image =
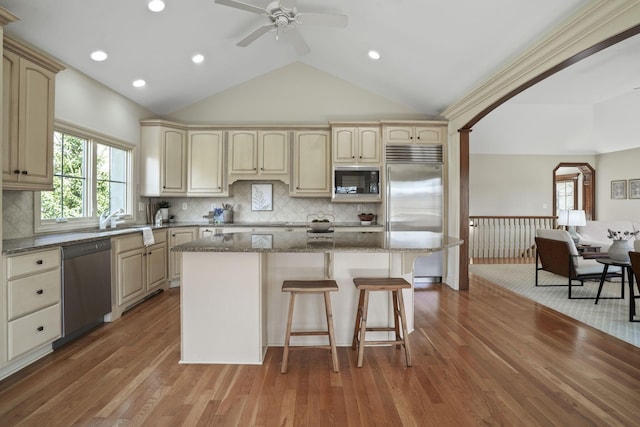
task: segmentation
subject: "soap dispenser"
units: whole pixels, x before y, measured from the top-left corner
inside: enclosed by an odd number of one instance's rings
[[[158,210],[155,215],[155,226],[160,227],[161,227],[163,223],[163,219],[162,214],[160,210]]]

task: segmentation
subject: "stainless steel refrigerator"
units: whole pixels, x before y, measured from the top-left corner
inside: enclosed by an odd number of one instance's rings
[[[442,146],[438,145],[387,145],[386,150],[386,227],[392,239],[414,241],[429,239],[441,239],[443,228],[443,181]],[[442,281],[443,252],[438,252],[427,256],[416,258],[414,266],[414,278],[418,281]]]

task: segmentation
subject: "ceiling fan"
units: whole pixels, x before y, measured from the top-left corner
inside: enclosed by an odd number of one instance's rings
[[[233,0],[215,0],[215,3],[247,11],[268,17],[271,22],[260,27],[238,42],[236,45],[242,47],[247,46],[269,31],[275,31],[277,40],[281,32],[286,32],[296,52],[301,55],[308,53],[311,50],[298,30],[297,25],[316,25],[332,27],[346,27],[348,20],[347,15],[316,13],[306,13],[297,11],[297,0],[277,0],[270,2],[266,8],[261,7]]]

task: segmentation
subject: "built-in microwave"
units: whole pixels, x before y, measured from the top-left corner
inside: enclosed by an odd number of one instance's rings
[[[334,168],[333,181],[333,201],[348,201],[353,200],[354,202],[365,199],[372,200],[380,200],[380,167],[342,166],[337,166]]]

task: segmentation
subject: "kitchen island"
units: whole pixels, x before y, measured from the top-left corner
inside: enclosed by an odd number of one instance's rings
[[[268,346],[283,346],[289,295],[281,293],[282,281],[289,279],[308,279],[331,278],[337,281],[340,291],[332,293],[333,315],[337,345],[351,346],[357,300],[357,292],[351,280],[355,277],[404,277],[411,282],[413,261],[416,256],[423,256],[462,244],[459,239],[439,236],[429,232],[355,232],[313,233],[302,231],[284,231],[265,234],[253,232],[218,234],[174,247],[173,251],[182,252],[183,262],[181,285],[181,363],[261,364]],[[308,329],[322,328],[325,323],[323,305],[313,296],[297,300],[294,321],[299,328]],[[371,298],[368,322],[371,326],[386,324],[392,316],[389,297],[385,292]],[[413,328],[413,289],[407,289],[404,294],[409,327]],[[322,337],[298,337],[298,344],[322,343]]]

